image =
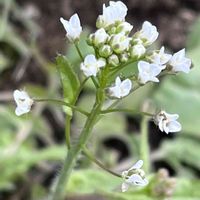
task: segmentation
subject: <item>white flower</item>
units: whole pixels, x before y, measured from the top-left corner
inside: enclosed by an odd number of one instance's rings
[[[144,84],[149,81],[155,82],[159,82],[159,79],[155,76],[159,75],[163,68],[162,67],[164,66],[160,66],[156,64],[151,64],[147,62],[143,61],[139,61],[138,64],[139,76],[138,74],[139,78],[139,81],[143,84]]]
[[[137,44],[133,46],[132,45],[130,52],[132,58],[136,58],[134,57],[139,58],[141,57],[141,56],[145,54],[146,50],[145,47],[141,44]]]
[[[63,25],[67,33],[68,34],[66,34],[69,40],[73,42],[79,39],[80,35],[82,31],[82,27],[80,23],[80,20],[77,14],[74,14],[69,20],[69,21],[66,20],[61,17],[60,20],[60,21]]]
[[[190,59],[185,57],[185,49],[183,49],[174,54],[169,62],[169,63],[172,67],[172,71],[175,72],[182,72],[189,73],[190,69],[192,63]]]
[[[148,183],[148,181],[145,177],[145,172],[141,169],[139,169],[143,166],[143,162],[144,161],[140,160],[135,164],[132,166],[134,167],[132,167],[126,171],[124,171],[122,172],[122,176],[124,180],[124,182],[122,184],[122,192],[124,192],[128,190],[129,186],[134,185],[142,186],[146,186]]]
[[[94,37],[94,43],[97,47],[98,46],[105,43],[108,38],[109,35],[106,33],[105,29],[101,28],[95,32]]]
[[[126,50],[128,50],[131,38],[127,37],[124,33],[119,33],[115,35],[111,38],[110,44],[113,49],[116,53],[121,53],[125,51]]]
[[[159,32],[158,34],[156,26],[152,25],[150,22],[146,21],[145,21],[142,26],[142,28],[139,32],[139,39],[140,37],[143,41],[143,44],[146,46],[150,45],[158,38]]]
[[[160,111],[155,117],[155,122],[159,127],[159,128],[163,133],[163,131],[167,133],[168,134],[170,132],[179,132],[181,129],[181,125],[180,123],[176,121],[179,117],[179,115],[177,114],[171,114],[167,113],[164,111]]]
[[[121,98],[128,95],[129,94],[132,87],[132,82],[128,79],[123,80],[125,81],[121,81],[120,77],[117,77],[115,81],[115,86],[109,88],[110,95],[117,98]]]
[[[104,60],[102,59],[96,59],[96,57],[92,54],[90,54],[86,56],[84,60],[85,61],[81,63],[81,69],[83,72],[87,77],[92,76],[96,76],[96,75],[100,68],[105,66],[106,64]]]
[[[172,55],[170,54],[165,53],[164,50],[165,50],[163,46],[159,51],[160,52],[155,52],[157,51],[153,52],[153,53],[150,57],[151,62],[155,63],[153,64],[164,65],[171,59]]]
[[[18,116],[22,115],[29,112],[33,103],[33,101],[25,91],[16,90],[13,92],[13,96],[15,101],[17,105],[16,109],[15,110],[15,114]]]
[[[106,7],[104,3],[103,8],[103,14],[99,16],[99,18],[97,24],[99,24],[98,27],[102,27],[105,28],[112,24],[114,24],[116,22],[124,21],[127,14],[127,10],[128,10],[126,6],[123,2],[119,1],[115,2],[114,1],[110,1],[108,7]]]
[[[126,22],[122,22],[118,25],[117,30],[119,32],[123,32],[128,35],[131,31],[133,28],[133,27],[130,23]]]

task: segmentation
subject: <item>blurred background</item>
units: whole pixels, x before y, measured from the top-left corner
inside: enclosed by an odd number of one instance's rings
[[[80,61],[78,56],[73,47],[67,42],[64,29],[59,21],[61,16],[67,19],[76,12],[79,16],[85,32],[81,35],[84,40],[90,31],[94,31],[97,16],[102,13],[102,5],[109,1],[96,0],[0,0],[0,147],[0,200],[35,200],[44,199],[53,181],[59,173],[66,151],[64,133],[65,115],[61,107],[45,103],[35,104],[31,113],[21,117],[14,116],[15,105],[12,96],[13,89],[25,89],[33,97],[62,98],[60,81],[55,65],[55,58],[58,53],[67,55],[74,67],[78,69]],[[158,182],[151,184],[148,190],[123,194],[118,193],[120,188],[121,180],[111,176],[94,165],[82,155],[80,156],[66,192],[73,200],[107,199],[132,200],[134,194],[138,195],[135,200],[149,200],[167,196],[174,196],[170,199],[196,200],[200,199],[200,153],[200,47],[200,0],[123,0],[129,9],[126,20],[134,25],[134,31],[139,30],[145,19],[157,26],[160,33],[158,41],[155,45],[158,49],[163,45],[172,53],[186,47],[187,56],[192,59],[194,67],[188,75],[181,74],[173,77],[164,77],[159,85],[149,84],[123,101],[121,106],[141,110],[145,105],[165,109],[169,112],[179,114],[183,129],[180,133],[167,135],[160,132],[153,122],[148,122],[150,148],[151,154],[152,172],[156,173],[159,169],[164,168],[168,171],[169,175],[177,178],[176,188],[173,192],[157,187]],[[89,146],[95,155],[100,160],[109,168],[119,172],[131,166],[133,162],[139,159],[139,154],[141,117],[137,115],[120,114],[108,114],[95,128]],[[78,104],[86,109],[91,107],[94,97],[92,84],[88,83],[82,94]],[[75,142],[84,122],[82,116],[75,114],[72,126],[72,137]],[[80,45],[84,55],[92,51],[83,40]]]

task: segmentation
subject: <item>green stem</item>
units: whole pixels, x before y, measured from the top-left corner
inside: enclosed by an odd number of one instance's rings
[[[144,162],[144,169],[146,173],[149,173],[150,166],[149,151],[148,133],[148,118],[145,116],[143,116],[141,123],[141,139],[140,152],[141,158]]]
[[[87,157],[101,168],[108,172],[109,173],[115,176],[122,178],[123,177],[119,174],[115,172],[114,172],[111,170],[107,168],[99,161],[94,157],[86,147],[83,147],[82,149],[84,153]]]
[[[108,109],[106,110],[102,110],[101,113],[102,114],[110,113],[115,112],[123,112],[133,114],[139,114],[153,117],[153,114],[145,112],[141,112],[136,110],[124,109]]]
[[[114,76],[120,71],[130,64],[134,63],[135,62],[137,61],[135,60],[130,60],[130,61],[126,63],[121,65],[122,66],[117,67],[117,69],[114,69],[109,76],[109,77],[113,77]]]
[[[93,82],[93,83],[97,89],[99,88],[99,84],[97,80],[96,81],[96,77],[92,76],[91,77],[91,78]]]
[[[84,61],[84,58],[81,52],[77,42],[74,43],[74,44],[77,51],[82,61]]]
[[[39,102],[48,102],[57,104],[69,107],[76,111],[77,111],[84,115],[88,117],[89,115],[89,113],[76,106],[72,105],[69,103],[65,102],[61,100],[55,99],[33,99],[34,101]]]
[[[52,200],[60,200],[64,199],[65,190],[66,188],[66,184],[68,180],[70,174],[72,170],[76,159],[83,146],[85,145],[89,137],[93,127],[100,112],[102,105],[102,103],[98,104],[95,103],[91,112],[89,116],[81,133],[78,143],[73,147],[71,147],[69,151],[65,160],[63,168],[54,189],[49,199]]]
[[[70,139],[70,133],[71,125],[70,127],[71,123],[72,116],[66,116],[65,130],[65,134],[66,142],[68,150],[71,148]]]

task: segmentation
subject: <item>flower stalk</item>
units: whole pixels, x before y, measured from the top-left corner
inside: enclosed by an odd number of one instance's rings
[[[82,148],[84,154],[89,158],[87,159],[89,159],[101,168],[111,174],[117,177],[122,178],[122,175],[115,172],[114,172],[106,167],[91,154],[93,153],[89,153],[91,152],[85,147]]]
[[[141,158],[144,162],[144,171],[147,173],[149,173],[150,169],[150,163],[149,154],[149,150],[148,133],[148,122],[149,120],[147,116],[143,116],[142,118],[141,125],[141,138],[140,142],[141,140],[140,147],[140,156]]]

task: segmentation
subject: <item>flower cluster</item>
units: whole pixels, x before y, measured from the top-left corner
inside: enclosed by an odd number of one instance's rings
[[[134,26],[124,20],[128,9],[124,3],[120,1],[114,2],[115,1],[110,1],[108,6],[103,5],[103,11],[96,21],[97,29],[96,31],[88,36],[88,44],[92,46],[95,51],[95,55],[88,55],[81,65],[81,69],[86,76],[97,76],[100,69],[106,66],[113,67],[120,67],[120,65],[128,62],[131,60],[138,61],[138,82],[141,84],[145,84],[148,82],[159,82],[159,76],[163,71],[176,73],[179,72],[189,73],[191,65],[191,60],[185,57],[185,49],[183,49],[173,55],[165,53],[165,48],[163,47],[159,50],[150,50],[149,46],[155,42],[159,35],[156,27],[147,21],[144,22],[141,29],[130,36],[130,34]],[[69,21],[65,20],[62,18],[60,19],[66,30],[68,39],[73,42],[77,41],[80,36],[82,29],[78,15],[74,14]],[[111,87],[111,96],[115,96],[117,99],[127,95],[119,95],[119,91],[115,93]]]

